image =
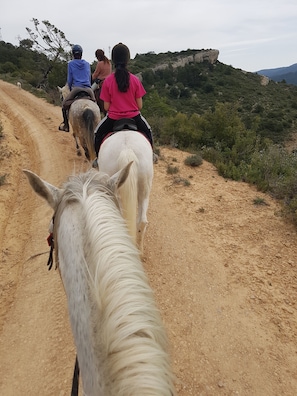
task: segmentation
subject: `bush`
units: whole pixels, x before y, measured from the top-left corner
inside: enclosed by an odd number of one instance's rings
[[[177,174],[179,172],[179,168],[175,166],[176,167],[174,167],[170,165],[168,165],[167,168],[167,173],[170,174]]]
[[[203,161],[202,156],[199,154],[195,154],[186,158],[184,162],[186,166],[197,167],[201,165]]]
[[[0,186],[4,185],[6,183],[6,179],[7,175],[5,173],[4,175],[0,175]]]
[[[17,71],[17,68],[13,63],[8,61],[9,62],[6,62],[0,65],[0,73],[11,73]]]

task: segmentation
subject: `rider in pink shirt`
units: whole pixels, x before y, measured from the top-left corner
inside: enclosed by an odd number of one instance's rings
[[[92,81],[94,81],[98,78],[102,82],[106,77],[110,75],[112,71],[111,63],[109,59],[105,56],[104,51],[101,49],[97,49],[95,53],[96,58],[98,59],[98,64],[97,62],[96,68],[92,75]]]
[[[139,114],[140,114],[139,105],[137,101],[138,98],[142,98],[146,92],[142,84],[138,78],[134,75],[130,73],[129,76],[129,89],[125,92],[119,92],[118,86],[116,81],[115,74],[113,74],[105,80],[105,82],[102,87],[101,93],[101,97],[105,102],[110,103],[108,111],[108,116],[113,119],[116,120],[123,118],[132,118]]]
[[[92,75],[92,84],[96,83],[98,85],[91,85],[94,90],[96,101],[100,109],[100,110],[105,116],[107,112],[104,109],[104,103],[102,99],[100,99],[100,96],[102,85],[106,77],[107,77],[112,73],[112,69],[111,62],[105,55],[103,50],[101,49],[97,49],[95,53],[95,55],[98,61],[96,67],[96,68]]]
[[[142,98],[146,92],[140,80],[134,75],[127,70],[127,64],[130,58],[130,52],[127,46],[119,42],[112,50],[112,60],[115,66],[115,72],[106,78],[102,86],[100,97],[104,102],[104,109],[108,112],[106,117],[100,122],[95,131],[95,150],[98,157],[99,150],[100,146],[106,135],[113,131],[114,121],[124,118],[128,118],[133,119],[138,130],[144,133],[153,147],[152,133],[149,125],[140,112],[142,105]]]

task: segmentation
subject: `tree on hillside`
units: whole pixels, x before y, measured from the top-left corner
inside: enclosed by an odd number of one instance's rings
[[[71,43],[67,39],[64,33],[46,20],[42,21],[43,27],[41,27],[39,20],[33,17],[32,21],[34,25],[35,31],[27,27],[26,28],[30,38],[24,40],[20,40],[20,46],[27,48],[30,47],[34,50],[45,55],[47,60],[46,64],[42,66],[42,71],[43,75],[42,80],[39,85],[42,86],[47,85],[48,76],[56,64],[60,62],[68,61],[71,56]]]

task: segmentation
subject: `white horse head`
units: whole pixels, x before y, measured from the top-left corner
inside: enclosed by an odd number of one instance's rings
[[[24,171],[34,191],[46,200],[54,210],[54,237],[57,262],[67,297],[70,320],[75,342],[84,391],[85,395],[124,396],[176,396],[167,348],[167,337],[137,250],[132,241],[118,207],[116,195],[127,181],[132,164],[130,163],[111,176],[94,170],[73,177],[59,189],[29,171]]]
[[[62,87],[58,86],[58,90],[60,95],[61,102],[62,101],[67,97],[70,92],[70,88],[69,88],[68,84],[66,84]]]

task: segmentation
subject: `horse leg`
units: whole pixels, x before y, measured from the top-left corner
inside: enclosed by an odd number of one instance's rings
[[[78,143],[77,136],[73,134],[75,141],[76,145],[77,155],[80,156],[82,155],[79,144]]]
[[[138,239],[137,244],[139,249],[141,253],[141,256],[143,253],[144,237],[146,230],[148,222],[147,221],[145,222],[141,221],[143,222],[138,223],[138,229],[137,227],[138,235]]]
[[[90,160],[90,156],[88,148],[86,142],[84,138],[80,136],[79,138],[80,146],[83,148],[85,156],[88,161]]]
[[[99,99],[98,104],[99,107],[101,112],[104,114],[105,117],[107,113],[105,109],[104,108],[104,101],[101,99]]]
[[[142,255],[143,253],[144,236],[145,234],[148,222],[147,219],[147,212],[149,203],[149,199],[148,196],[141,201],[143,202],[139,202],[138,207],[137,229],[137,245]]]
[[[88,159],[86,160],[90,160],[90,157],[88,149],[85,145],[83,148],[85,153],[85,157]]]

